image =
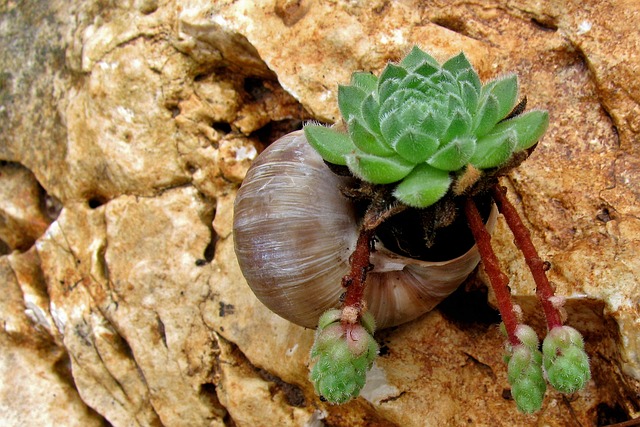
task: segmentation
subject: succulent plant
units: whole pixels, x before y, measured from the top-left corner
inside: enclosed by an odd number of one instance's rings
[[[545,338],[542,345],[543,361],[543,365],[549,381],[552,386],[563,393],[572,393],[583,388],[591,377],[590,373],[588,357],[584,350],[584,342],[580,333],[572,327],[564,325],[553,328]]]
[[[358,396],[379,349],[373,337],[376,322],[379,329],[406,322],[428,311],[458,287],[481,259],[495,296],[507,339],[505,359],[513,398],[521,412],[534,412],[542,407],[547,382],[566,394],[583,388],[590,378],[589,362],[579,331],[564,325],[560,308],[545,272],[547,268],[533,245],[530,235],[497,179],[526,159],[549,125],[548,112],[535,109],[525,113],[526,99],[518,103],[518,82],[513,73],[483,84],[463,52],[441,64],[416,46],[401,62],[387,65],[379,77],[367,72],[354,72],[349,86],[339,86],[338,102],[343,121],[334,128],[313,124],[281,138],[266,149],[252,165],[235,201],[234,241],[240,267],[257,297],[277,314],[305,327],[317,326],[310,377],[318,394],[333,403],[343,403]],[[523,323],[511,299],[508,281],[492,248],[490,232],[498,210],[502,214],[532,274],[549,332],[541,348],[535,331]]]
[[[366,373],[371,367],[378,352],[378,346],[373,336],[375,329],[375,321],[371,313],[365,313],[357,323],[351,324],[345,329],[341,323],[342,311],[337,309],[332,309],[323,314],[319,320],[314,345],[311,351],[311,359],[315,361],[310,376],[319,395],[334,403],[344,403],[356,396],[365,384],[366,378]]]
[[[517,102],[518,84],[516,74],[509,74],[482,85],[479,76],[462,52],[440,65],[432,56],[416,47],[398,64],[388,64],[379,77],[367,72],[357,72],[352,75],[350,86],[339,86],[338,97],[339,108],[348,129],[347,133],[319,125],[307,125],[304,130],[308,141],[327,162],[348,167],[352,174],[362,180],[375,184],[395,184],[394,197],[412,207],[422,208],[432,205],[446,194],[455,178],[471,167],[481,170],[495,168],[505,164],[515,153],[531,148],[544,133],[548,125],[548,113],[539,109],[509,117]]]
[[[546,383],[543,372],[542,365],[543,356],[539,349],[539,339],[535,332],[530,326],[520,324],[516,329],[515,333],[520,343],[514,346],[507,344],[507,355],[504,357],[508,365],[508,380],[512,387],[511,392],[518,407],[521,411],[529,413],[537,411],[541,407],[546,389]]]

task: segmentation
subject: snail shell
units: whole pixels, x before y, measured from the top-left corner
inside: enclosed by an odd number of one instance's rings
[[[339,190],[350,178],[340,177],[331,172],[322,159],[308,143],[302,131],[296,131],[281,138],[269,146],[256,160],[248,172],[235,201],[234,224],[235,249],[240,267],[249,285],[259,300],[274,312],[287,320],[306,327],[315,328],[320,315],[328,309],[338,307],[340,295],[344,292],[340,279],[349,272],[349,258],[355,247],[359,230],[355,209]],[[404,257],[391,252],[378,243],[370,259],[374,267],[367,277],[366,299],[368,308],[375,318],[379,328],[397,325],[413,319],[430,310],[458,287],[477,265],[480,258],[475,246],[457,258],[440,262],[429,262]],[[486,225],[491,228],[495,222],[496,212],[494,208]]]

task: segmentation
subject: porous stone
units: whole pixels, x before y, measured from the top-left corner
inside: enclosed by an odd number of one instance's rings
[[[3,424],[11,426],[25,425],[56,426],[62,425],[75,426],[103,426],[103,418],[83,402],[79,395],[72,377],[68,353],[61,343],[48,309],[48,298],[35,249],[21,254],[15,252],[8,256],[0,257],[0,281],[3,295],[0,301],[0,349],[0,408]]]
[[[0,240],[11,250],[17,249],[26,250],[32,246],[35,241],[46,229],[52,220],[47,213],[45,196],[33,174],[27,169],[18,164],[10,163],[0,165]]]

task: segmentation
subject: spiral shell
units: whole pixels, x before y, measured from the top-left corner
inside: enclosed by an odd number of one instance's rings
[[[320,315],[327,310],[340,305],[339,299],[344,290],[341,285],[341,278],[349,271],[349,257],[355,248],[358,232],[358,222],[355,209],[338,189],[348,183],[349,178],[340,177],[331,172],[320,157],[308,143],[302,130],[287,135],[272,144],[258,157],[248,172],[235,201],[234,224],[235,249],[240,267],[249,285],[259,300],[274,312],[287,320],[306,327],[315,328]],[[367,277],[366,299],[368,308],[375,318],[379,328],[401,324],[429,311],[457,288],[479,263],[479,256],[475,246],[457,258],[441,262],[429,262],[403,257],[387,250],[378,242],[370,260],[374,267]],[[493,208],[487,225],[492,228],[497,214]]]

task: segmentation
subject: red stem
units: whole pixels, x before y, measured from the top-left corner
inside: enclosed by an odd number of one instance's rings
[[[554,292],[549,282],[545,272],[545,266],[543,261],[539,256],[533,244],[529,230],[523,223],[515,208],[506,197],[506,190],[497,185],[492,188],[494,200],[496,201],[499,210],[505,219],[515,238],[516,245],[523,254],[536,284],[536,293],[544,311],[549,330],[562,325],[561,315],[551,302],[550,298],[554,296]]]
[[[346,292],[343,307],[353,307],[357,309],[359,318],[364,307],[364,294],[366,278],[367,274],[370,269],[370,261],[371,245],[375,230],[369,229],[363,227],[359,235],[355,249],[350,260],[351,269],[349,273],[342,278],[342,285],[346,288]]]
[[[510,292],[508,287],[509,279],[500,269],[499,262],[491,246],[491,237],[486,228],[474,201],[468,197],[465,204],[465,213],[483,263],[485,271],[488,276],[497,300],[498,306],[510,343],[515,346],[521,343],[515,334],[518,322],[516,316],[510,296]]]

